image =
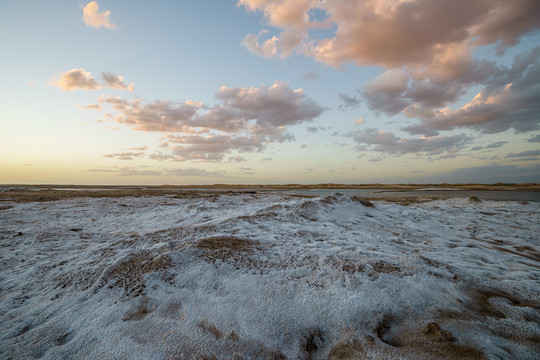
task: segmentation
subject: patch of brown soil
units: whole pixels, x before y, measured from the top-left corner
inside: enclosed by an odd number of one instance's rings
[[[378,273],[384,273],[391,274],[399,276],[403,276],[403,274],[402,269],[398,266],[382,260],[381,260],[371,263],[372,269]]]
[[[532,249],[532,251],[525,251],[524,249],[529,247],[524,247],[523,246],[521,250],[518,250],[518,246],[514,248],[519,251],[514,251],[509,249],[498,246],[492,246],[493,249],[500,251],[527,258],[528,259],[540,262],[540,254],[536,250]]]
[[[64,289],[67,287],[74,286],[76,289],[84,291],[92,287],[93,285],[98,279],[105,268],[106,267],[102,265],[95,268],[91,267],[95,264],[91,263],[93,264],[88,264],[88,268],[81,269],[71,272],[65,273],[55,278],[56,288]]]
[[[204,251],[204,257],[214,262],[218,259],[225,261],[229,260],[242,261],[247,259],[251,253],[255,250],[261,249],[262,247],[260,243],[256,241],[234,237],[226,236],[216,236],[199,240],[196,244],[196,247]]]
[[[200,328],[205,332],[211,334],[215,339],[219,339],[225,336],[225,334],[214,324],[207,319],[203,321],[196,325]]]
[[[331,348],[328,358],[328,360],[355,360],[359,359],[364,358],[365,352],[361,342],[356,338],[346,338],[341,340]]]
[[[437,359],[487,359],[481,350],[462,344],[461,345],[449,330],[444,330],[437,322],[429,322],[421,331],[409,330],[403,333],[398,346],[405,349],[407,353],[414,354],[420,358]]]
[[[423,334],[427,337],[435,341],[442,342],[449,342],[453,343],[457,340],[453,336],[451,332],[446,330],[443,330],[438,323],[434,322],[429,322],[423,330]]]
[[[205,190],[201,191],[172,188],[164,188],[160,187],[152,188],[120,188],[116,187],[108,188],[96,188],[88,187],[88,190],[80,190],[76,189],[70,190],[58,190],[46,188],[36,189],[23,187],[19,189],[5,192],[0,192],[0,202],[5,202],[9,201],[18,203],[35,202],[45,202],[72,199],[75,198],[113,198],[136,197],[148,197],[169,195],[173,198],[217,198],[225,193],[222,191],[217,191]],[[238,195],[253,192],[243,191],[228,192],[227,195]],[[126,206],[124,203],[119,206]]]
[[[361,198],[357,196],[351,196],[351,200],[354,202],[357,202],[365,206],[366,207],[375,208],[375,205],[371,202],[363,198]]]
[[[145,274],[165,270],[173,265],[166,255],[153,256],[150,252],[134,256],[119,262],[108,268],[101,277],[98,288],[108,284],[109,288],[118,287],[123,287],[128,296],[139,296],[145,293],[146,286],[143,277]]]
[[[489,300],[497,297],[507,299],[513,306],[524,307],[529,307],[540,311],[540,302],[533,300],[520,299],[517,297],[511,294],[496,288],[489,288],[487,289],[471,289],[471,300],[468,306],[476,313],[486,317],[505,318],[504,314],[494,306],[493,306]]]

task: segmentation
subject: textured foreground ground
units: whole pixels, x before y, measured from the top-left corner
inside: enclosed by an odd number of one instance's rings
[[[276,194],[210,194],[185,198],[161,197],[79,198],[48,202],[3,203],[0,210],[0,357],[4,359],[359,359],[503,358],[536,359],[540,335],[540,203],[474,201],[458,199],[403,205],[379,201],[369,208],[357,198],[341,195],[307,198]]]

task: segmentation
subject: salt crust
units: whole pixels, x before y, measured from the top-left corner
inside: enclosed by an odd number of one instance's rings
[[[0,355],[6,359],[178,359],[231,358],[346,359],[362,358],[383,359],[479,358],[532,359],[538,357],[540,286],[540,204],[452,199],[403,206],[378,200],[372,208],[341,194],[309,199],[279,194],[226,194],[210,198],[178,199],[164,197],[138,198],[75,199],[45,203],[25,203],[0,211],[0,320]]]

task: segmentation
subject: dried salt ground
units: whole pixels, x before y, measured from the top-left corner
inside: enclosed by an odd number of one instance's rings
[[[309,199],[279,194],[225,194],[195,199],[177,199],[168,197],[79,199],[52,202],[11,204],[0,210],[0,357],[4,359],[427,359],[448,358],[539,359],[540,336],[540,204],[452,199],[404,206],[377,200],[372,208],[341,194]]]

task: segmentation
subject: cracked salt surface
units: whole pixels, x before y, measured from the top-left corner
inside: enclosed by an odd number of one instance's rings
[[[374,202],[375,208],[367,207],[354,198],[338,194],[309,199],[268,192],[264,194],[225,194],[202,198],[178,199],[168,197],[79,199],[40,203],[14,204],[0,211],[1,270],[0,277],[0,357],[7,359],[210,359],[419,359],[448,358],[537,359],[540,336],[540,238],[539,203],[498,202],[454,199],[403,206],[382,201]]]

